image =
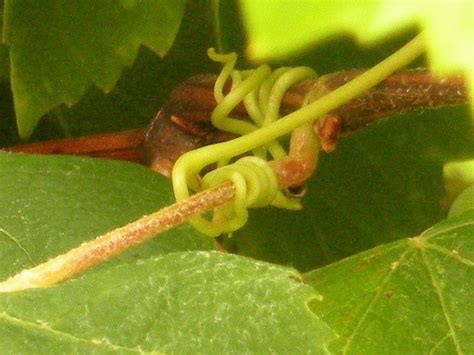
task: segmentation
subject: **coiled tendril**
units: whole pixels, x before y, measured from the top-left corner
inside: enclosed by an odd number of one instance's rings
[[[189,152],[178,159],[173,170],[173,185],[176,198],[179,202],[189,197],[188,185],[194,190],[210,188],[229,180],[233,182],[235,187],[235,196],[233,201],[215,209],[211,221],[199,216],[190,221],[199,231],[210,236],[214,236],[235,231],[246,223],[248,216],[247,208],[271,205],[289,209],[300,209],[298,200],[287,198],[279,189],[275,174],[267,162],[267,158],[282,159],[288,155],[276,139],[261,146],[256,145],[245,151],[241,151],[235,145],[235,140],[205,147]],[[270,124],[278,119],[281,102],[287,90],[296,82],[315,76],[315,72],[310,67],[301,67],[295,68],[283,67],[272,72],[268,65],[263,65],[254,70],[238,71],[234,69],[237,57],[235,53],[222,55],[216,53],[212,48],[207,51],[212,60],[225,64],[215,83],[214,94],[217,104],[211,116],[212,124],[221,130],[243,136]],[[231,112],[242,101],[252,122],[245,121],[230,117]],[[213,163],[217,163],[218,168],[208,173],[201,179],[199,174],[202,169]],[[244,157],[227,166],[231,159],[251,150],[254,156]],[[224,85],[230,78],[232,82],[230,91],[224,95]]]
[[[266,126],[266,121],[272,119],[267,112],[278,112],[272,102],[279,103],[277,94],[280,80],[286,73],[280,75],[284,70],[276,71],[254,87],[242,98],[256,126],[265,126],[233,140],[191,151],[181,157],[175,164],[172,180],[176,198],[180,201],[189,198],[188,183],[196,188],[215,184],[224,179],[231,179],[236,192],[233,210],[225,206],[217,208],[211,222],[201,217],[194,220],[193,224],[202,231],[212,236],[217,235],[222,232],[234,230],[246,222],[246,207],[251,206],[258,207],[278,200],[278,192],[275,187],[275,177],[265,161],[267,150],[273,155],[269,148],[273,140],[302,128],[355,97],[379,83],[392,73],[409,63],[421,54],[424,48],[424,35],[420,34],[394,54],[348,83],[300,109]],[[0,283],[0,292],[12,292],[39,287],[48,287],[77,273],[99,262],[104,261],[131,246],[152,237],[156,233],[168,229],[184,220],[202,207],[202,202],[209,202],[206,206],[215,205],[223,195],[229,197],[229,183],[224,188],[215,190],[208,194],[204,193],[196,199],[173,205],[110,232],[32,268],[24,270]],[[241,159],[232,165],[220,168],[200,179],[198,175],[202,168],[218,161],[223,161],[252,150],[261,153],[263,157],[249,157]],[[224,96],[222,89],[226,77],[222,76],[217,90],[218,101],[222,103],[228,95]],[[254,72],[241,72],[242,85]],[[233,70],[234,63],[228,66],[229,75],[236,75]],[[235,90],[239,89],[238,77],[232,86]],[[260,183],[260,176],[264,177],[265,183]],[[230,215],[230,220],[221,221]],[[462,202],[462,209],[467,206]],[[219,91],[222,95],[219,99]]]

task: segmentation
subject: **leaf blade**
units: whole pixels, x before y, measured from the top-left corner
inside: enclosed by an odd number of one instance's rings
[[[41,116],[62,103],[71,105],[78,101],[88,87],[94,84],[105,91],[110,91],[119,77],[124,67],[132,64],[140,45],[144,44],[162,56],[168,51],[177,32],[184,9],[184,1],[124,1],[120,2],[112,1],[99,2],[91,1],[80,2],[58,1],[20,3],[6,0],[5,7],[4,38],[10,49],[12,88],[20,136],[25,139],[31,134]]]
[[[463,353],[470,353],[474,348],[474,339],[469,332],[474,323],[472,298],[473,293],[469,285],[474,281],[474,263],[472,259],[473,253],[474,213],[471,211],[458,217],[449,219],[437,225],[419,237],[399,241],[382,246],[308,273],[303,279],[324,296],[323,301],[313,305],[312,309],[342,337],[338,341],[332,344],[331,349],[357,352],[370,348],[372,352],[397,353],[406,351],[427,352],[434,350]]]
[[[218,353],[224,350],[236,350],[244,352],[304,352],[310,349],[319,353],[327,339],[334,337],[328,327],[309,311],[306,305],[307,300],[316,296],[313,290],[292,278],[299,276],[294,270],[227,254],[212,252],[178,252],[132,264],[118,266],[66,282],[54,288],[0,295],[0,309],[10,317],[33,325],[36,331],[45,324],[44,333],[59,332],[99,347],[112,344],[114,348],[130,350],[177,352],[192,352],[197,350],[208,353]],[[0,343],[3,349],[15,351],[8,339],[0,333]],[[40,343],[42,351],[49,348],[47,344]],[[25,344],[31,339],[27,333]]]
[[[1,260],[0,277],[4,278],[34,264],[38,264],[77,246],[83,241],[90,240],[114,228],[122,226],[173,202],[173,196],[168,180],[139,165],[109,160],[60,156],[40,156],[0,153],[0,239],[0,256]],[[108,266],[118,263],[134,262],[138,259],[178,250],[213,249],[213,241],[195,231],[188,225],[183,225],[109,261]]]

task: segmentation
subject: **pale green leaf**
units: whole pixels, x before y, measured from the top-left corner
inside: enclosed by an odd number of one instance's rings
[[[351,34],[364,44],[371,44],[403,30],[416,26],[424,30],[426,34],[429,58],[433,69],[440,72],[445,73],[462,70],[466,72],[472,87],[474,80],[474,3],[470,0],[421,0],[417,1],[403,0],[372,0],[368,1],[352,0],[302,0],[298,1],[284,0],[265,0],[261,1],[245,0],[241,4],[244,22],[247,28],[249,41],[248,54],[251,59],[259,61],[283,57],[305,49],[331,37],[342,34]]]
[[[172,252],[183,250],[209,249],[213,242],[185,225],[166,233],[98,267],[92,268],[76,278],[50,288],[0,295],[0,349],[11,353],[118,352],[152,351],[217,353],[226,349],[247,352],[283,352],[312,350],[320,353],[324,344],[333,337],[329,328],[309,311],[307,303],[319,295],[300,281],[297,271],[237,256],[205,252]],[[134,164],[97,159],[69,157],[44,157],[2,153],[0,157],[0,274],[2,279],[25,268],[37,264],[103,232],[172,202],[169,181],[145,168]],[[161,253],[170,257],[156,258]]]
[[[311,288],[298,281],[298,274],[293,270],[226,254],[203,252],[181,252],[111,268],[70,281],[52,288],[0,295],[0,348],[8,353],[20,353],[123,352],[207,353],[212,354],[235,352],[242,353],[321,353],[325,343],[334,337],[329,328],[308,309],[307,303],[318,296]]]
[[[446,199],[446,204],[451,205],[458,196],[471,185],[474,185],[474,160],[455,160],[448,163],[444,165],[443,170],[443,178],[447,196]]]
[[[449,216],[456,216],[474,208],[474,185],[471,185],[471,186],[464,190],[456,199],[451,207],[449,212]]]

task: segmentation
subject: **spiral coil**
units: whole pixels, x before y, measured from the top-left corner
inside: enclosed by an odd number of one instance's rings
[[[271,205],[289,209],[297,209],[301,208],[298,200],[286,197],[279,189],[275,174],[266,159],[284,159],[288,154],[277,140],[271,141],[263,145],[255,144],[249,149],[242,150],[237,143],[241,137],[234,140],[205,147],[189,152],[178,159],[173,170],[172,178],[176,199],[180,201],[190,196],[188,186],[195,190],[212,187],[229,180],[233,182],[235,187],[235,196],[232,201],[215,209],[211,220],[201,217],[192,218],[191,223],[196,229],[209,236],[217,236],[223,233],[230,233],[242,227],[248,219],[248,208],[260,207]],[[234,69],[237,58],[236,54],[216,54],[213,49],[208,49],[210,59],[225,64],[216,81],[214,92],[217,105],[210,118],[214,126],[221,130],[243,136],[264,128],[278,119],[281,102],[287,90],[296,82],[315,76],[315,72],[309,67],[280,68],[272,72],[269,66],[263,65],[254,70],[238,71]],[[230,117],[231,113],[242,101],[251,120],[251,122]],[[218,168],[208,173],[201,179],[198,174],[205,167],[216,162]],[[229,165],[232,158],[250,151],[255,155],[242,158]],[[224,95],[224,85],[230,78],[232,87],[228,93]]]

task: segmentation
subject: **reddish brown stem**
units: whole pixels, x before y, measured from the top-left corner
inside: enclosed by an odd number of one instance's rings
[[[36,153],[78,154],[140,161],[166,176],[170,176],[171,169],[176,159],[187,151],[210,144],[224,141],[233,138],[231,134],[215,129],[209,120],[216,103],[213,94],[213,87],[216,79],[216,75],[204,74],[191,77],[176,88],[146,130],[139,130],[14,147],[6,150]],[[427,109],[467,102],[467,96],[464,78],[460,75],[445,77],[436,77],[426,69],[405,70],[389,76],[385,81],[330,113],[314,127],[320,138],[323,149],[327,151],[333,150],[339,136],[347,134],[382,118],[410,110]],[[292,86],[283,99],[280,114],[285,115],[300,108],[307,96],[312,101],[341,86],[363,72],[363,69],[329,74],[316,79],[302,81]],[[242,104],[233,111],[234,117],[246,118],[246,111]]]
[[[121,132],[101,134],[75,138],[49,141],[15,146],[2,149],[9,152],[19,152],[37,154],[82,155],[96,157],[101,157],[120,160],[135,161],[139,162],[143,161],[142,150],[141,146],[143,141],[144,133],[144,129],[138,129]]]
[[[11,148],[10,151],[61,153],[87,153],[96,156],[107,156],[117,157],[117,152],[135,159],[143,158],[149,166],[165,174],[169,174],[171,167],[178,156],[191,149],[231,138],[229,134],[214,129],[208,119],[216,104],[212,94],[215,76],[199,76],[190,79],[174,90],[166,104],[147,129],[109,135],[82,138],[21,147]],[[123,227],[117,229],[66,253],[28,270],[23,271],[4,282],[0,283],[0,292],[9,292],[30,288],[48,286],[75,274],[122,251],[127,248],[192,217],[232,199],[236,189],[230,181],[219,186],[199,193],[181,203],[175,204]],[[350,132],[366,125],[375,120],[408,110],[429,108],[460,103],[467,99],[462,77],[435,78],[427,70],[417,70],[391,75],[386,81],[327,115],[322,126],[317,126],[323,144],[329,149],[334,146],[337,135]],[[306,98],[314,101],[362,73],[354,71],[331,74],[316,80],[308,80],[295,84],[285,96],[282,105],[282,115],[301,107]],[[305,154],[315,150],[296,139],[292,144],[295,159],[304,162],[317,157]],[[299,137],[307,144],[306,132],[314,138],[311,126],[297,128],[294,133],[301,129]],[[245,117],[245,109],[239,105],[233,115]],[[292,177],[287,180],[287,187],[296,179]]]
[[[316,128],[322,139],[323,149],[327,151],[333,151],[338,135],[345,135],[380,119],[409,111],[421,109],[428,109],[458,104],[466,102],[467,96],[464,78],[460,74],[448,77],[437,77],[425,69],[413,69],[394,74],[378,85],[340,107],[327,115],[326,119],[317,124]],[[310,95],[310,102],[315,100],[343,85],[362,73],[364,71],[350,71],[325,75],[318,80],[318,84]]]

